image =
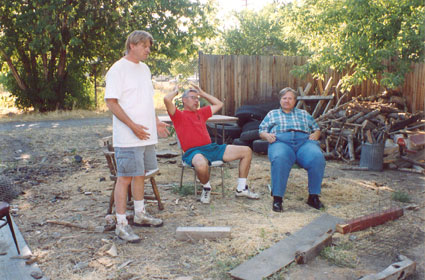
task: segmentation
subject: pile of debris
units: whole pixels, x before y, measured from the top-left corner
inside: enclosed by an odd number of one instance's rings
[[[352,162],[360,157],[363,143],[381,143],[385,147],[383,163],[391,168],[418,173],[424,173],[425,164],[424,160],[425,132],[425,122],[423,113],[412,114],[408,113],[405,99],[399,95],[386,92],[376,96],[354,98],[345,103],[340,104],[342,97],[334,108],[321,115],[316,120],[321,128],[324,140],[323,147],[327,159],[340,159],[348,162]]]

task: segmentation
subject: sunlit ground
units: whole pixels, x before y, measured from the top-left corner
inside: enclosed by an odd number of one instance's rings
[[[7,92],[0,90],[0,122],[21,121],[59,120],[86,118],[107,117],[112,115],[107,108],[105,103],[101,97],[98,101],[97,108],[92,110],[84,110],[78,109],[67,111],[62,110],[44,113],[35,112],[32,108],[24,110],[17,108],[14,104],[15,98]],[[174,84],[167,82],[155,82],[154,85],[155,90],[154,103],[157,114],[165,114],[166,112],[162,98],[174,88]]]

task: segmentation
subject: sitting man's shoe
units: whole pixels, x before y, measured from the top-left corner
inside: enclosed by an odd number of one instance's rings
[[[312,207],[319,210],[322,208],[324,208],[324,206],[321,202],[319,198],[319,195],[315,194],[310,194],[307,201],[307,204]]]
[[[206,189],[204,188],[201,195],[200,199],[201,203],[205,204],[209,204],[210,202],[211,189]]]
[[[158,227],[163,225],[163,221],[161,219],[152,217],[151,215],[146,212],[136,212],[134,216],[134,225],[139,226],[151,226]]]
[[[141,241],[141,238],[133,232],[133,231],[129,224],[125,225],[117,224],[116,226],[115,233],[119,238],[128,242],[132,243],[136,243]]]
[[[241,191],[236,190],[235,195],[237,197],[246,197],[250,199],[259,199],[260,195],[249,190],[247,184],[244,189]]]
[[[272,209],[273,211],[278,212],[283,212],[282,197],[279,197],[275,196],[273,200]]]

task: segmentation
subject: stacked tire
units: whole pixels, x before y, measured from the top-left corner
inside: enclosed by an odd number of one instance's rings
[[[267,154],[268,146],[268,142],[261,139],[259,135],[258,129],[261,122],[270,110],[275,109],[279,107],[279,102],[270,102],[268,103],[253,105],[244,105],[238,108],[235,114],[236,117],[238,117],[238,124],[241,128],[241,133],[239,137],[233,140],[233,145],[245,145],[251,147],[255,153]]]

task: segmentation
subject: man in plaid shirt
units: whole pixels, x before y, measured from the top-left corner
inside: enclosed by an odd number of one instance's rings
[[[309,196],[306,204],[317,209],[324,207],[319,198],[325,166],[325,160],[318,141],[320,137],[320,129],[312,116],[304,110],[295,108],[297,92],[289,87],[279,91],[281,108],[270,111],[259,126],[260,137],[269,142],[268,155],[271,165],[272,194],[273,200],[272,210],[278,212],[282,212],[283,208],[282,203],[290,171],[294,163],[296,163],[308,171],[308,184]]]

